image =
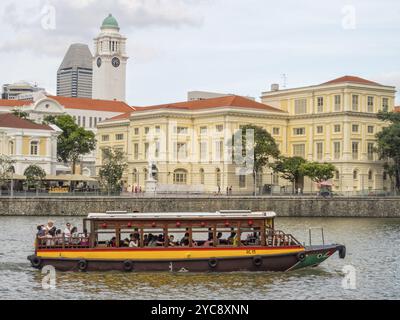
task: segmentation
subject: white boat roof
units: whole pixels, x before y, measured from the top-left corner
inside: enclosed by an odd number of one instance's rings
[[[246,210],[226,210],[209,213],[202,212],[184,213],[175,212],[153,213],[130,213],[122,211],[109,211],[105,213],[90,213],[87,218],[92,220],[113,219],[119,219],[123,220],[128,219],[165,219],[188,218],[216,218],[220,217],[227,218],[274,218],[277,216],[275,212],[269,211],[262,211],[254,212]]]

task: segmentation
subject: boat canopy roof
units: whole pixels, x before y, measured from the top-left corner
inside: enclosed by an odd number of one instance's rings
[[[276,217],[276,212],[271,212],[265,211],[255,212],[244,210],[226,210],[210,213],[199,212],[189,213],[168,212],[162,213],[130,213],[122,211],[111,211],[104,213],[90,213],[88,216],[88,220],[121,220],[136,219],[140,220],[155,219],[165,220],[166,219],[184,219],[188,220],[199,219],[208,219],[206,218],[215,219],[222,218],[224,219],[228,218],[235,219],[245,218],[263,219],[267,218],[272,219]]]

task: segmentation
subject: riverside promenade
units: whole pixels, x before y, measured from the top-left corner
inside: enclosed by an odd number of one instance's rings
[[[159,197],[140,196],[136,197],[123,196],[117,197],[64,197],[60,196],[32,197],[0,197],[0,216],[85,216],[91,212],[119,211],[158,212],[212,212],[220,210],[232,210],[275,211],[282,217],[373,217],[382,218],[395,217],[400,218],[400,197],[339,197],[329,198],[306,196],[267,196],[263,197],[229,196],[168,196],[164,195]]]

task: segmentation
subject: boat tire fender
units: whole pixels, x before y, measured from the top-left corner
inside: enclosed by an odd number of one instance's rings
[[[42,263],[42,261],[40,257],[35,256],[31,259],[31,263],[34,268],[40,268],[40,267]]]
[[[340,246],[339,249],[339,255],[340,259],[345,259],[346,255],[346,247],[344,246]]]
[[[129,272],[133,270],[134,265],[132,261],[128,260],[126,261],[124,261],[123,264],[124,271]]]
[[[215,258],[211,258],[208,263],[210,267],[214,269],[215,268],[216,268],[218,264],[218,260]]]
[[[78,263],[78,269],[81,271],[86,271],[88,267],[88,262],[85,260],[80,260]]]
[[[263,261],[262,257],[258,256],[255,256],[253,259],[253,261],[254,265],[258,267],[262,266],[263,262]]]
[[[306,258],[306,254],[304,252],[300,252],[297,256],[297,259],[301,262],[303,262]]]

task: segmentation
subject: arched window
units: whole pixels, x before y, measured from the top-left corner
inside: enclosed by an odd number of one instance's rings
[[[138,169],[134,169],[132,175],[133,175],[132,178],[133,176],[132,182],[133,180],[133,184],[137,184],[138,183],[137,170]]]
[[[178,169],[174,171],[174,184],[180,184],[182,185],[187,184],[187,171],[183,169]]]
[[[221,171],[218,167],[216,170],[216,183],[218,187],[221,187]]]
[[[39,142],[37,141],[32,141],[30,144],[30,155],[38,155],[39,153]]]
[[[205,173],[204,169],[200,169],[200,184],[203,185],[205,184]]]
[[[354,170],[353,173],[353,179],[356,180],[358,179],[358,170]]]
[[[373,180],[373,171],[371,170],[369,170],[368,175],[368,180],[371,181]]]
[[[11,141],[9,143],[9,153],[10,155],[14,155],[15,154],[14,143],[15,142]]]

